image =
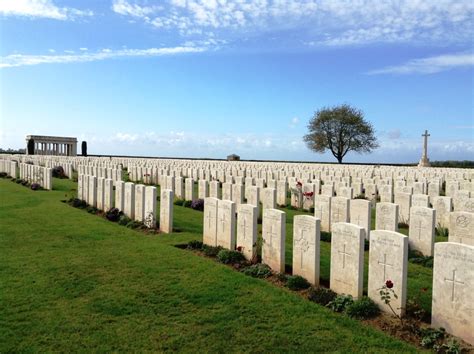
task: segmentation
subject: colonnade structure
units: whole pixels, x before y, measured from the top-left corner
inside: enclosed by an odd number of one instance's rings
[[[29,155],[45,155],[68,156],[77,156],[77,138],[73,137],[57,137],[51,136],[31,135],[26,136],[26,145],[27,143],[26,154]]]

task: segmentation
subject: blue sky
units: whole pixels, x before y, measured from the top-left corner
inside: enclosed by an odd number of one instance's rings
[[[232,152],[248,159],[335,161],[330,154],[313,154],[301,141],[313,112],[322,107],[348,103],[362,109],[377,131],[381,147],[368,156],[349,153],[345,160],[349,162],[414,162],[420,160],[423,129],[430,130],[429,155],[431,160],[474,159],[474,2],[441,0],[431,1],[321,0],[255,1],[207,0],[75,0],[0,0],[0,147],[24,147],[26,134],[75,136],[80,140],[87,140],[89,153],[187,157],[223,157]]]

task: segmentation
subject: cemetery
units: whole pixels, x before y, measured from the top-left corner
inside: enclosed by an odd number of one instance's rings
[[[474,286],[474,171],[470,169],[323,164],[139,158],[65,156],[57,155],[0,155],[0,186],[3,262],[9,266],[3,269],[3,301],[15,305],[2,309],[2,317],[11,323],[2,341],[18,349],[60,350],[97,348],[94,330],[132,350],[146,350],[152,341],[158,350],[183,350],[199,345],[210,351],[230,350],[271,351],[275,348],[307,351],[358,350],[410,352],[426,349],[441,352],[472,351],[474,343]],[[29,325],[21,330],[31,332],[19,343],[12,324],[24,322],[27,313]],[[85,342],[65,333],[73,329],[90,339]],[[76,318],[91,317],[92,327]],[[103,350],[114,350],[106,340]],[[139,336],[140,332],[150,333],[146,339]],[[193,337],[184,334],[193,327]]]

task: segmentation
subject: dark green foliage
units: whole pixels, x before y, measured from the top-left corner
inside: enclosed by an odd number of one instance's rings
[[[420,332],[422,339],[420,343],[423,347],[428,348],[432,348],[436,345],[441,343],[445,336],[445,332],[444,328],[439,328],[439,329],[428,327],[430,328],[421,328]]]
[[[135,220],[131,220],[125,225],[127,228],[136,229],[140,228],[144,226],[143,223],[140,222]]]
[[[353,304],[354,302],[352,296],[348,295],[337,295],[331,302],[326,305],[328,307],[335,312],[340,312],[338,313],[346,312],[347,308]]]
[[[70,200],[70,204],[74,207],[83,209],[87,207],[87,203],[83,200],[77,198],[73,198],[75,199]]]
[[[6,178],[7,177],[7,173],[5,172],[0,172],[0,178]]]
[[[361,319],[365,319],[372,318],[376,316],[380,313],[380,310],[376,303],[368,297],[365,296],[360,299],[356,300],[346,308],[347,315],[353,318]]]
[[[66,178],[66,176],[64,170],[62,166],[54,166],[52,170],[52,176],[56,178]]]
[[[399,222],[398,224],[398,228],[401,229],[408,229],[409,227],[409,225],[405,222]]]
[[[121,215],[122,217],[123,213],[117,208],[111,208],[110,210],[105,213],[105,217],[110,221],[115,222],[119,221]]]
[[[245,258],[241,252],[224,249],[221,249],[217,254],[217,258],[219,262],[226,264],[232,264],[239,263],[245,261]]]
[[[29,139],[27,145],[27,150],[29,155],[34,155],[35,146],[34,139]]]
[[[474,168],[474,161],[470,160],[454,161],[447,160],[449,161],[434,161],[430,162],[431,166],[434,167],[441,167],[460,168]]]
[[[185,200],[182,205],[183,207],[190,208],[192,204],[192,201],[189,200]]]
[[[449,235],[449,231],[448,228],[443,227],[439,225],[435,228],[435,232],[437,236],[446,237],[450,236]]]
[[[86,211],[89,213],[93,214],[97,214],[98,210],[97,208],[89,205],[89,206],[86,207]]]
[[[81,148],[82,156],[86,157],[88,156],[87,153],[87,143],[86,141],[82,141]]]
[[[284,283],[286,283],[288,279],[288,276],[286,274],[282,273],[278,273],[276,276],[278,280]]]
[[[203,211],[204,209],[204,199],[197,199],[193,201],[192,202],[190,207],[195,210],[199,211]]]
[[[362,199],[367,200],[367,197],[366,199],[364,194],[360,194],[356,196],[352,199]]]
[[[132,221],[129,217],[125,215],[121,215],[118,221],[118,224],[125,226],[131,222]]]
[[[364,240],[364,249],[365,251],[369,251],[370,247],[370,243],[369,240],[365,239],[367,240]]]
[[[321,287],[315,288],[313,287],[309,290],[308,297],[309,300],[324,306],[328,305],[328,304],[334,300],[337,295],[335,292],[328,288]]]
[[[326,232],[322,231],[320,233],[320,237],[321,241],[326,242],[331,242],[331,233]]]
[[[347,104],[343,104],[338,106],[322,108],[316,112],[308,125],[309,132],[303,138],[308,148],[313,151],[319,153],[323,153],[328,149],[341,164],[346,154],[350,151],[361,153],[368,153],[378,147],[378,145],[373,126],[369,122],[364,119],[364,113],[360,110]]]
[[[295,290],[295,291],[299,290],[303,290],[308,288],[311,286],[309,282],[304,278],[298,275],[294,275],[296,276],[289,276],[287,277],[286,286],[291,290]]]
[[[185,201],[186,200],[178,198],[176,199],[175,199],[173,203],[175,203],[173,204],[179,206],[183,206],[183,205]]]
[[[212,257],[216,257],[220,250],[222,250],[222,247],[218,246],[216,247],[207,245],[203,245],[202,248],[203,251],[206,256]]]
[[[433,268],[433,256],[425,256],[420,252],[415,250],[411,250],[410,249],[408,258],[410,262],[421,265],[428,268]]]
[[[242,272],[243,273],[250,276],[257,278],[265,278],[269,277],[272,273],[272,271],[269,266],[265,264],[259,263],[252,265],[243,269]]]
[[[191,240],[193,241],[188,242],[187,247],[187,249],[199,250],[203,248],[203,242],[201,241],[195,240]]]

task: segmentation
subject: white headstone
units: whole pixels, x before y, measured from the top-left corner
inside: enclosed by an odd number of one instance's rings
[[[293,222],[293,275],[299,275],[305,278],[312,284],[316,286],[319,286],[320,266],[320,220],[314,217],[306,215],[295,215]]]
[[[435,245],[433,277],[432,304],[432,321],[431,325],[436,328],[441,327],[451,334],[459,337],[474,346],[474,312],[473,308],[474,300],[474,246],[460,244],[449,242],[440,242]]]
[[[409,245],[411,249],[416,250],[427,256],[432,256],[434,247],[435,237],[435,217],[436,211],[433,209],[425,207],[412,207],[410,210],[409,237]]]
[[[337,293],[350,295],[356,298],[360,298],[363,292],[364,258],[364,248],[365,232],[363,228],[349,223],[332,223],[331,250],[330,288]]]
[[[160,231],[164,233],[171,233],[173,230],[173,209],[174,193],[172,190],[162,189],[160,195]]]
[[[262,262],[268,265],[274,271],[282,273],[285,271],[285,249],[286,227],[286,214],[280,210],[272,209],[263,209],[262,232],[263,241],[262,246]]]
[[[393,284],[393,289],[399,298],[395,298],[392,296],[390,304],[395,312],[399,315],[403,316],[405,311],[407,292],[408,245],[408,237],[397,232],[381,230],[372,230],[371,235],[369,257],[368,296],[385,312],[392,313],[388,305],[381,300],[380,289],[383,287],[387,280],[391,280]]]
[[[227,200],[218,200],[217,225],[217,245],[230,250],[234,250],[236,245],[235,227],[236,223],[236,205],[234,202]]]
[[[241,204],[237,206],[237,249],[241,250],[247,260],[251,261],[256,258],[257,250],[257,219],[258,215],[256,206],[249,204]]]
[[[455,242],[474,246],[474,213],[464,212],[451,212],[449,216],[449,242]]]
[[[375,230],[386,230],[391,231],[398,232],[398,219],[399,213],[398,211],[399,207],[397,204],[381,202],[376,204],[376,221]]]

